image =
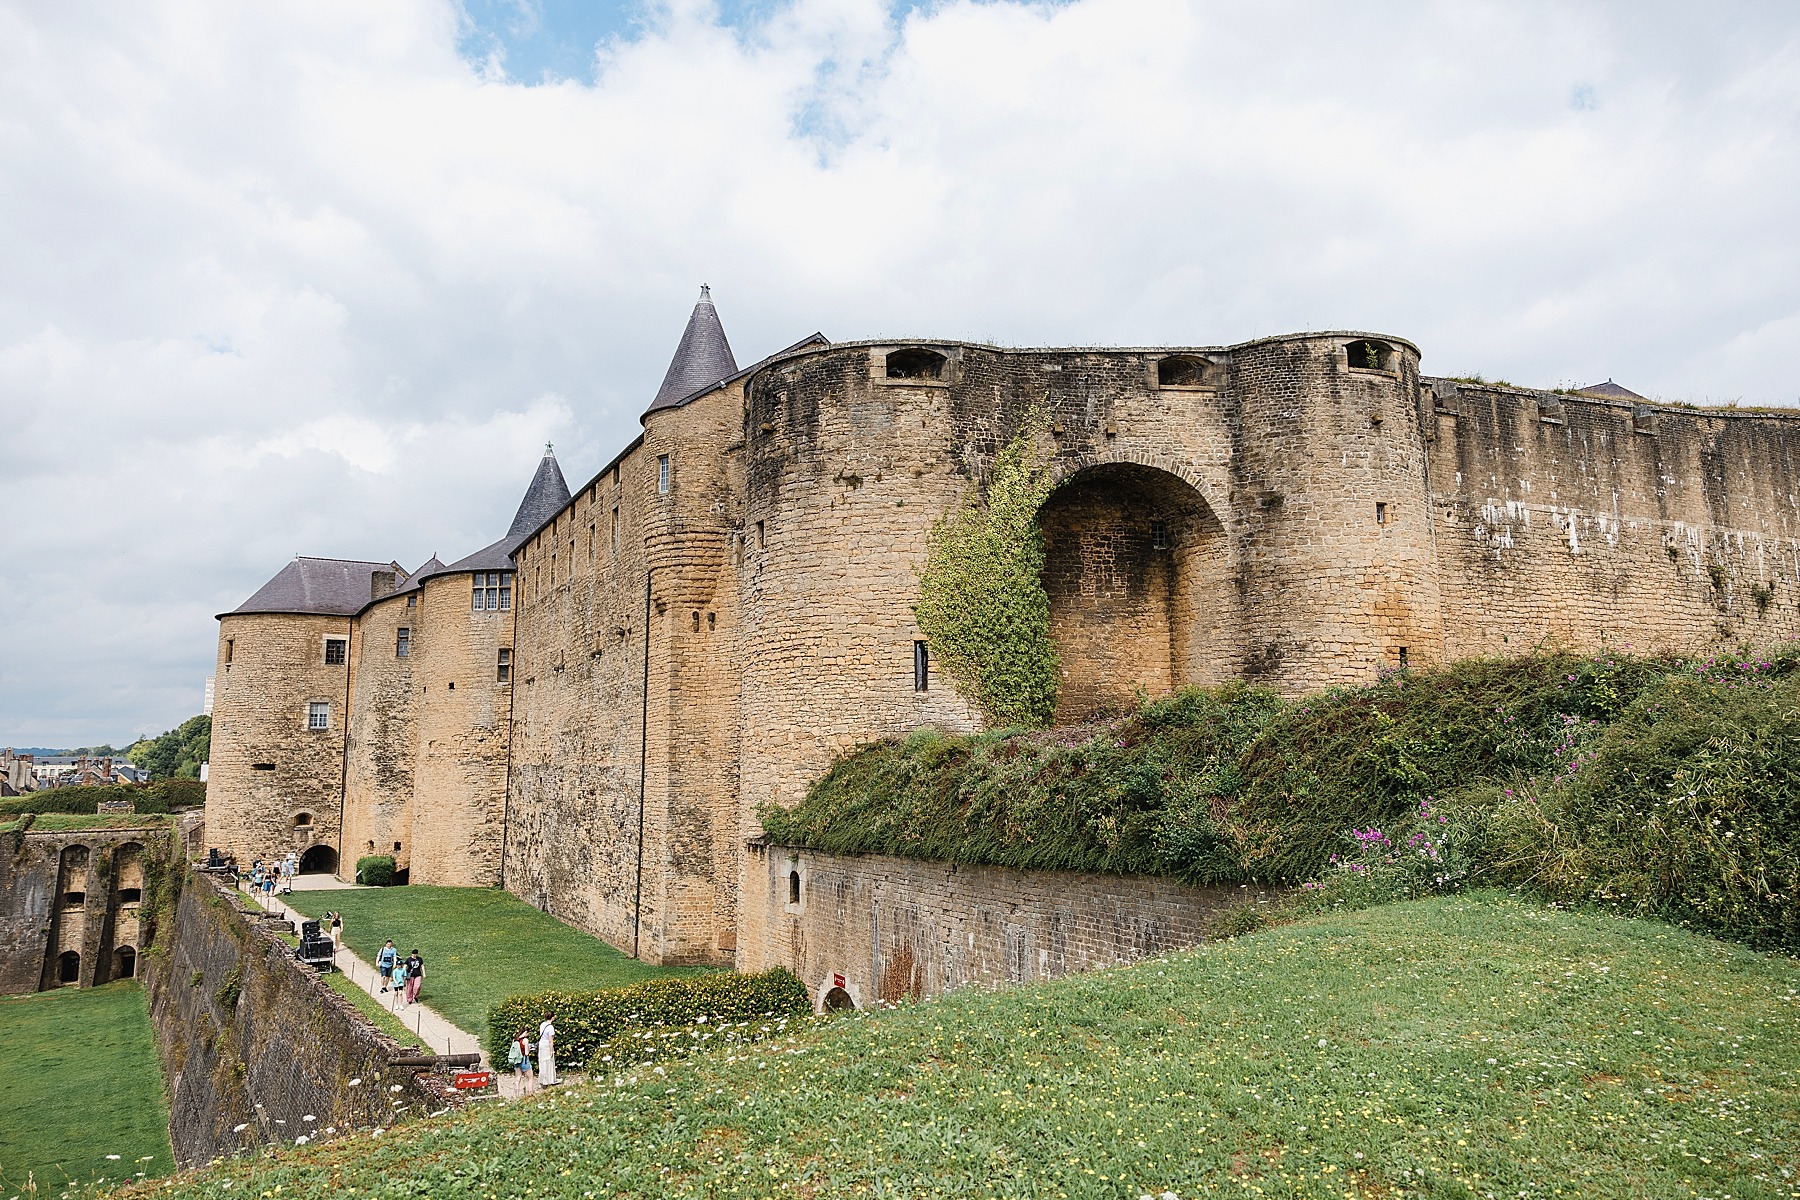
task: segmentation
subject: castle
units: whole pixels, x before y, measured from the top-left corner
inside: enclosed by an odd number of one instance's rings
[[[777,961],[795,898],[772,886],[758,809],[791,802],[846,747],[927,724],[966,731],[981,717],[937,671],[912,611],[931,526],[977,488],[1032,408],[1048,415],[1040,449],[1059,484],[1039,513],[1049,552],[1043,576],[1063,675],[1061,719],[1179,685],[1245,678],[1290,692],[1371,679],[1378,670],[1541,647],[1688,651],[1800,634],[1800,416],[1638,404],[1628,393],[1555,393],[1421,376],[1419,349],[1397,337],[1354,332],[1281,335],[1225,347],[1011,349],[942,340],[830,342],[817,334],[742,370],[704,291],[636,440],[573,493],[546,452],[504,538],[446,566],[298,558],[220,622],[207,840],[242,860],[299,850],[304,868],[347,873],[362,854],[392,853],[414,883],[498,886],[648,961],[761,967]]]

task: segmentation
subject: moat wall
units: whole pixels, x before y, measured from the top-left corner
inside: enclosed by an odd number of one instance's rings
[[[92,986],[135,975],[151,930],[147,913],[139,920],[146,887],[147,846],[161,847],[171,839],[167,822],[141,827],[15,833],[0,837],[0,995],[25,993],[65,986]]]
[[[144,971],[152,1018],[170,1099],[170,1132],[177,1164],[185,1169],[258,1146],[286,1144],[390,1125],[410,1114],[442,1108],[454,1101],[443,1079],[411,1069],[388,1067],[403,1047],[368,1024],[348,1002],[324,985],[260,919],[239,909],[233,894],[206,878],[192,873]]]
[[[763,966],[785,965],[806,983],[816,1006],[867,1005],[944,992],[968,984],[1022,983],[1110,966],[1200,944],[1213,935],[1227,910],[1266,898],[1250,888],[1194,888],[1159,879],[1066,872],[1027,872],[876,855],[838,856],[771,845],[752,852],[770,909],[778,914]]]

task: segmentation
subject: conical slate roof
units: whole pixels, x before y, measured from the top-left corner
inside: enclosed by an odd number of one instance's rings
[[[658,393],[646,412],[677,406],[695,393],[713,386],[737,373],[736,362],[710,296],[710,289],[703,285],[699,299],[691,315]]]
[[[551,446],[547,444],[545,453],[509,528],[505,541],[511,540],[514,546],[561,510],[571,500],[571,493],[561,472]]]
[[[433,574],[441,573],[445,569],[445,565],[434,552],[430,559],[408,577],[404,585],[397,590],[396,594],[416,591],[420,589],[425,578]]]

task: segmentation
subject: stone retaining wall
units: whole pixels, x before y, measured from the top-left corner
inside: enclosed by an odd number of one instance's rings
[[[1269,898],[1249,888],[1194,888],[1161,879],[1066,872],[1029,872],[874,855],[844,857],[772,845],[755,851],[763,860],[769,907],[777,913],[774,960],[803,978],[818,1008],[872,1003],[940,993],[970,983],[1023,983],[1117,964],[1206,942],[1227,910]]]

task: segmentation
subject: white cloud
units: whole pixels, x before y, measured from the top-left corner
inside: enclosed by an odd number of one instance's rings
[[[1790,4],[1737,5],[1730,21],[1678,4],[1240,4],[1139,0],[942,4],[895,15],[875,0],[795,0],[748,27],[720,28],[698,0],[654,7],[636,37],[597,48],[595,82],[522,86],[456,53],[465,18],[451,0],[270,6],[160,0],[124,5],[0,3],[0,423],[6,446],[0,513],[16,570],[0,574],[0,738],[76,742],[166,727],[197,708],[218,612],[242,599],[296,551],[417,561],[476,549],[502,530],[547,438],[577,483],[630,439],[700,282],[710,282],[742,361],[817,329],[842,338],[916,332],[1030,343],[1222,342],[1308,327],[1384,328],[1419,342],[1431,368],[1548,384],[1611,377],[1650,394],[1792,403],[1800,324],[1800,241],[1790,211],[1800,178],[1800,24]]]

